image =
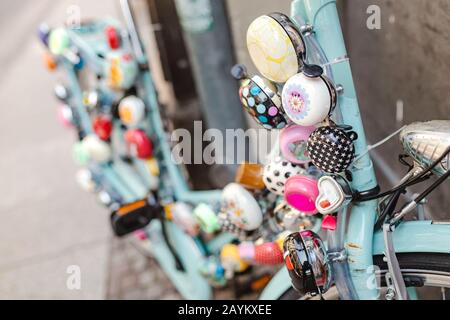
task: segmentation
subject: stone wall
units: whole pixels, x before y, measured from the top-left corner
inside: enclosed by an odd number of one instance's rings
[[[365,125],[370,141],[378,141],[401,126],[416,121],[439,119],[450,119],[450,65],[450,0],[357,0],[343,1],[343,21],[345,35]],[[448,183],[440,188],[430,199],[434,216],[448,219],[449,215],[443,209],[450,207],[450,187]],[[396,160],[400,146],[396,138],[384,147],[378,153],[394,172],[385,172],[391,179],[395,172],[404,172]],[[370,4],[377,4],[381,9],[381,30],[369,30],[366,26],[367,15],[366,10]],[[403,104],[403,118],[399,109]]]

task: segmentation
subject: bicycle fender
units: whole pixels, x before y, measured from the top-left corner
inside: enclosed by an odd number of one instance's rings
[[[393,233],[393,239],[395,251],[399,253],[428,252],[426,253],[450,253],[450,222],[416,221],[408,221],[400,224]],[[373,251],[373,255],[382,255],[385,249],[382,231],[378,231],[374,234]]]

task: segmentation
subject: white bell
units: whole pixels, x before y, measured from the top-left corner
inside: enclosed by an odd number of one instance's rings
[[[76,181],[80,188],[85,191],[91,193],[96,191],[97,185],[93,179],[92,180],[92,175],[90,170],[85,168],[81,168],[83,169],[78,170],[76,174]]]
[[[177,202],[171,206],[170,210],[172,214],[172,218],[175,224],[177,224],[184,231],[191,236],[197,236],[199,232],[199,226],[193,214],[193,208],[189,205],[185,203],[181,202]]]
[[[283,107],[288,117],[295,123],[302,126],[313,126],[320,123],[326,119],[335,106],[336,96],[336,91],[329,81],[323,76],[315,78],[311,78],[299,73],[289,79],[283,87],[282,98]]]
[[[134,58],[132,54],[121,50],[115,50],[107,53],[105,60],[104,67],[104,73],[107,86],[114,90],[126,90],[130,88],[134,83],[138,74],[139,70],[137,62]]]
[[[318,183],[319,195],[316,200],[316,207],[321,214],[331,214],[338,211],[341,207],[345,205],[344,203],[350,200],[351,196],[348,185],[347,184],[345,192],[340,183],[330,176],[324,176],[319,179]]]
[[[292,176],[305,174],[306,172],[301,166],[292,163],[280,156],[276,156],[269,161],[264,168],[263,175],[263,180],[266,187],[269,191],[278,195],[284,195],[284,190],[285,184],[288,178]]]
[[[254,230],[261,226],[263,219],[263,214],[259,205],[253,196],[242,186],[236,183],[231,183],[224,188],[222,194],[222,211],[227,212],[230,216],[230,220],[240,228],[247,231]]]
[[[82,142],[83,147],[86,149],[90,159],[94,160],[95,162],[102,163],[110,161],[112,157],[112,152],[111,147],[107,142],[103,141],[96,135],[92,134],[85,137]]]
[[[139,124],[143,120],[145,116],[145,105],[143,101],[139,98],[135,96],[128,96],[121,101],[119,105],[119,115],[122,122],[127,125],[131,126],[135,126]]]

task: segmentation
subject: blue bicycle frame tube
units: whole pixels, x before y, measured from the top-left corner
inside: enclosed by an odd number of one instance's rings
[[[166,224],[168,236],[176,245],[175,249],[185,268],[184,271],[177,270],[173,254],[169,249],[165,241],[162,232],[162,228],[160,220],[153,220],[147,229],[147,233],[152,244],[151,250],[153,254],[158,261],[161,267],[181,294],[185,299],[202,300],[207,300],[212,298],[212,289],[208,282],[198,271],[204,258],[203,253],[198,245],[194,240],[181,230],[174,224],[170,222]]]
[[[149,109],[151,122],[151,128],[155,134],[155,138],[159,141],[159,145],[164,161],[167,170],[174,190],[173,190],[176,200],[188,202],[196,204],[202,202],[207,202],[212,203],[220,201],[221,191],[217,190],[209,191],[191,191],[187,185],[186,180],[177,164],[173,161],[167,134],[164,130],[159,109],[156,95],[150,73],[146,71],[141,75],[142,83],[145,89],[146,97],[146,101]]]
[[[379,294],[377,289],[372,289],[367,286],[368,281],[374,275],[367,271],[373,263],[372,252],[373,228],[376,217],[377,205],[376,201],[354,204],[350,217],[345,248],[346,247],[351,276],[357,293],[357,297],[361,299],[377,299]],[[335,0],[295,0],[292,5],[293,15],[300,14],[314,27],[315,36],[330,63],[345,58],[347,54],[341,29]],[[342,85],[344,89],[338,101],[342,114],[343,123],[351,126],[358,134],[358,139],[355,143],[356,155],[366,152],[367,146],[363,125],[361,119],[349,62],[344,60],[331,66],[335,83]],[[352,189],[361,191],[371,189],[378,186],[370,157],[367,155],[360,158],[352,169]]]
[[[344,124],[351,125],[358,134],[358,139],[355,143],[356,155],[366,152],[367,146],[349,62],[344,59],[347,55],[336,6],[336,0],[294,0],[292,6],[292,15],[300,15],[306,21],[313,25],[316,38],[323,50],[329,62],[340,62],[331,65],[334,82],[343,86],[344,91],[338,98]],[[379,231],[374,235],[373,228],[377,213],[377,201],[358,203],[353,204],[347,230],[345,244],[352,281],[355,289],[354,296],[360,299],[377,299],[379,295],[379,290],[367,285],[373,277],[373,255],[383,254],[384,244],[382,235]],[[394,245],[397,252],[427,252],[448,253],[450,249],[450,224],[434,224],[428,220],[419,222],[405,222],[401,224],[393,235]],[[369,190],[377,186],[376,178],[369,154],[359,158],[352,168],[352,189],[360,191]]]
[[[92,128],[90,118],[85,108],[82,104],[82,94],[80,86],[78,80],[76,72],[73,65],[67,60],[63,57],[63,64],[67,74],[68,79],[71,84],[70,89],[71,87],[70,98],[72,103],[77,113],[80,123],[82,129],[86,135],[92,133]]]

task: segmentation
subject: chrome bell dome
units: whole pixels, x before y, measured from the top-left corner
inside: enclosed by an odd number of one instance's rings
[[[450,120],[434,120],[434,121],[414,123],[408,126],[401,132],[400,137],[401,141],[406,152],[420,165],[426,167],[442,156],[445,151],[450,147]],[[444,174],[450,167],[450,155],[448,155],[440,162],[442,163],[434,168],[433,172],[439,176]]]
[[[329,288],[331,284],[331,268],[327,261],[326,249],[323,242],[319,236],[310,230],[298,232],[289,235],[284,242],[284,257],[287,269],[292,281],[293,287],[302,294],[308,294],[315,295],[325,293]]]

